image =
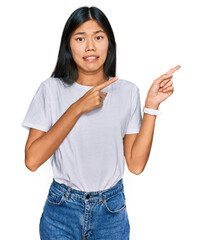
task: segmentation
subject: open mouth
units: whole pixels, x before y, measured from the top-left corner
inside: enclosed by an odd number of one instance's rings
[[[99,57],[95,56],[92,56],[88,57],[83,57],[84,61],[93,62],[93,61],[97,61]]]

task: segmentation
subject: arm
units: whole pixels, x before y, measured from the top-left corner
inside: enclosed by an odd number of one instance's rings
[[[156,115],[150,115],[144,112],[144,114],[139,134],[135,136],[135,140],[131,143],[130,139],[134,139],[134,137],[128,137],[129,141],[126,141],[126,146],[123,147],[127,150],[128,163],[128,167],[131,172],[136,174],[140,174],[144,169],[149,157],[153,139],[154,127],[155,127]],[[145,103],[145,107],[153,109],[158,109],[160,103],[167,99],[167,98],[173,94],[174,88],[172,85],[174,83],[170,80],[173,76],[172,74],[182,66],[179,65],[169,70],[166,74],[162,75],[154,81],[148,92],[147,97]]]
[[[49,159],[59,146],[71,130],[81,115],[82,114],[78,104],[74,103],[69,107],[55,124],[50,128],[48,132],[46,132],[40,137],[33,141],[31,145],[27,147],[26,146],[25,155],[25,163],[27,168],[32,171],[36,171],[38,167],[42,165],[43,163]]]
[[[132,173],[139,174],[143,171],[147,162],[149,157],[153,139],[154,127],[155,127],[156,115],[150,115],[146,113],[144,113],[142,122],[141,127],[139,133],[135,139],[135,140],[132,145],[129,165],[129,169]],[[158,107],[154,106],[151,105],[146,102],[145,103],[145,107],[154,109],[158,109]]]
[[[101,92],[101,90],[116,81],[119,78],[115,77],[108,81],[101,84],[92,88],[87,92],[83,96],[70,106],[52,127],[46,132],[40,131],[35,129],[34,133],[28,139],[25,150],[25,163],[26,167],[32,171],[36,171],[38,167],[42,165],[46,161],[50,158],[60,145],[64,139],[69,133],[77,121],[83,113],[88,112],[99,107],[102,107],[106,94]]]

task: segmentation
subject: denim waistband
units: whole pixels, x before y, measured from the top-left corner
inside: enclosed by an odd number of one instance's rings
[[[112,187],[105,190],[101,190],[96,192],[90,192],[80,191],[64,184],[58,183],[53,177],[53,180],[50,187],[50,189],[52,185],[54,187],[58,190],[63,193],[66,199],[69,199],[70,197],[77,200],[82,200],[92,202],[98,201],[100,202],[112,196],[121,191],[124,192],[123,178],[122,178]]]

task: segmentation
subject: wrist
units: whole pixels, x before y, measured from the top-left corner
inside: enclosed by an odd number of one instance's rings
[[[144,107],[145,106],[147,108],[153,109],[157,110],[158,109],[160,104],[157,104],[152,102],[148,100],[146,100],[145,103]]]
[[[81,116],[84,112],[83,112],[81,104],[77,101],[78,102],[74,102],[71,106],[72,106],[73,109],[74,107],[75,112],[76,110],[77,115]]]

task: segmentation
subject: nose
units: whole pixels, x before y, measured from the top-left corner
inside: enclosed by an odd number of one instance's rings
[[[86,42],[86,51],[95,51],[95,44],[93,40],[91,39],[93,38],[89,38]]]

